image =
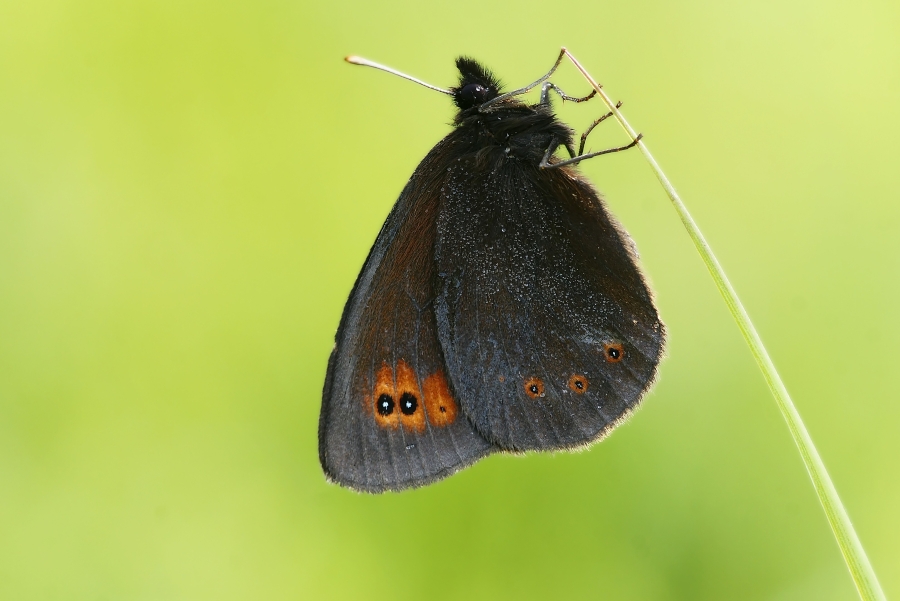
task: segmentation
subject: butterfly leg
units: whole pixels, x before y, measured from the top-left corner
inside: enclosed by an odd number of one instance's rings
[[[586,130],[582,135],[579,150],[578,155],[584,154],[584,147],[588,136],[594,129],[598,125],[609,117],[613,116],[613,112],[611,111],[609,112],[593,122]],[[620,100],[616,105],[617,110],[622,106],[622,102]]]
[[[550,82],[545,82],[542,87],[541,91],[540,104],[545,105],[549,104],[549,91],[552,89],[561,97],[563,101],[571,101],[577,103],[584,102],[593,98],[596,94],[596,90],[592,90],[590,94],[584,97],[573,97],[569,96],[560,88],[556,85]]]
[[[543,168],[549,164],[549,158],[561,144],[556,138],[553,138],[551,143],[546,152],[539,166]],[[575,158],[578,156],[573,145],[567,142],[565,146],[571,158]]]
[[[562,48],[554,64],[546,74],[537,80],[526,86],[501,95],[480,105],[478,109],[479,112],[486,112],[490,106],[501,102],[511,97],[526,93],[535,87],[539,85],[551,77],[560,65],[563,58],[565,56],[566,50]]]
[[[551,164],[549,160],[554,150],[558,147],[559,143],[554,139],[548,148],[539,166],[546,169],[555,168],[577,163],[584,160],[598,156],[626,150],[637,145],[642,138],[642,134],[638,134],[638,136],[629,144],[596,152],[576,156],[570,159]]]

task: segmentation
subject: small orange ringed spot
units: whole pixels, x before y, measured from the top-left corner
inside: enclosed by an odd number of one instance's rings
[[[524,387],[526,394],[532,398],[544,397],[544,384],[541,379],[534,377],[527,378],[524,383]]]
[[[451,425],[455,420],[458,409],[449,387],[448,383],[442,371],[438,371],[426,378],[423,384],[423,398],[428,419],[432,426],[443,427]]]
[[[578,394],[582,394],[588,390],[589,382],[586,376],[579,374],[573,374],[569,379],[568,383],[569,389]]]
[[[505,382],[505,377],[502,375],[501,374],[498,378],[499,381],[501,382]]]
[[[618,362],[622,360],[624,356],[624,349],[622,343],[604,343],[604,352],[607,362]]]

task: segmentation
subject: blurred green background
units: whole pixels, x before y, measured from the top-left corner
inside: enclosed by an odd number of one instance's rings
[[[316,430],[325,365],[344,301],[381,223],[415,165],[446,131],[453,112],[447,98],[391,76],[343,64],[344,54],[361,54],[445,87],[455,81],[453,57],[466,52],[486,62],[510,85],[529,82],[547,70],[561,45],[567,45],[623,106],[684,197],[723,263],[792,392],[889,596],[900,596],[900,404],[898,400],[900,257],[900,4],[886,0],[722,3],[718,2],[348,2],[56,1],[0,2],[0,599],[854,599],[855,591],[791,439],[759,372],[667,199],[637,151],[590,161],[583,166],[637,242],[671,336],[659,383],[632,420],[590,451],[573,455],[494,456],[439,484],[401,494],[362,496],[325,483],[317,461]],[[583,128],[601,109],[592,103],[561,109],[572,126]],[[573,95],[588,89],[569,64],[555,80]],[[624,140],[616,125],[605,124],[593,147]]]

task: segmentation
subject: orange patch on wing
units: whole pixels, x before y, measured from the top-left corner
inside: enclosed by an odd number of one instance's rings
[[[404,360],[400,360],[397,365],[396,375],[397,403],[397,409],[400,415],[400,420],[406,430],[421,432],[425,429],[425,412],[421,400],[422,396],[418,386],[418,382],[415,372]]]
[[[579,374],[573,374],[569,379],[568,386],[572,391],[578,394],[582,394],[586,392],[589,386],[589,382],[586,376]]]
[[[399,413],[398,400],[395,387],[393,370],[385,362],[376,374],[376,382],[371,399],[373,412],[376,422],[379,426],[396,429],[399,424]]]
[[[455,421],[458,410],[457,405],[451,393],[446,378],[441,370],[428,376],[423,383],[424,393],[424,402],[427,410],[429,422],[436,427],[443,427],[451,424]]]
[[[624,357],[624,348],[622,344],[617,342],[615,343],[604,343],[604,352],[607,362],[620,362]]]
[[[526,394],[532,398],[544,397],[544,383],[540,378],[530,377],[525,380],[524,387]]]

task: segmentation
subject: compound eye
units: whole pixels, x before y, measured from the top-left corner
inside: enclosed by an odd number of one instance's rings
[[[488,89],[479,84],[472,83],[465,86],[459,91],[459,97],[462,104],[468,107],[481,104],[486,100],[488,93]]]

